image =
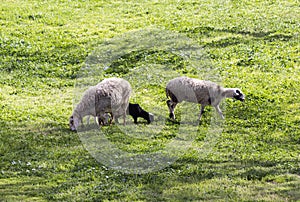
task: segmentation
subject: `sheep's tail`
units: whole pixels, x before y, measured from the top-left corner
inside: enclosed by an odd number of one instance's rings
[[[168,100],[170,98],[171,101],[174,102],[178,103],[178,99],[177,98],[172,92],[173,91],[170,91],[167,87],[166,90],[166,96]]]

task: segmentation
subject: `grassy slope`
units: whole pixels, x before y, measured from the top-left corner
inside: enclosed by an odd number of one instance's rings
[[[299,186],[299,152],[300,148],[299,115],[299,78],[299,8],[296,1],[186,1],[182,2],[174,1],[112,1],[14,1],[4,0],[0,7],[0,56],[0,140],[0,200],[17,201],[70,200],[109,200],[113,199],[151,201],[176,200],[180,201],[195,200],[252,200],[279,201],[300,199]],[[238,86],[246,93],[247,99],[246,104],[227,102],[225,113],[227,117],[222,133],[213,149],[212,153],[202,159],[193,151],[188,152],[175,163],[161,171],[142,175],[130,175],[110,170],[93,159],[84,148],[76,134],[69,132],[67,122],[72,110],[73,87],[77,73],[88,54],[105,39],[113,37],[130,30],[143,28],[149,26],[164,27],[187,35],[204,47],[226,86]],[[209,120],[209,114],[207,114],[199,130],[205,128]],[[200,145],[204,137],[198,136],[195,145]],[[155,98],[157,92],[146,86]],[[138,61],[143,65],[147,65],[147,61]],[[137,95],[136,101],[143,100]]]

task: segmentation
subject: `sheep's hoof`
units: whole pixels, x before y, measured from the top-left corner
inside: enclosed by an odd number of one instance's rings
[[[174,113],[170,113],[169,116],[169,118],[175,120],[175,116]]]

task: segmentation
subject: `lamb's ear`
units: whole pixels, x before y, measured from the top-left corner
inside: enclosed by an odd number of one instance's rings
[[[241,95],[241,91],[238,89],[235,90],[235,95]]]

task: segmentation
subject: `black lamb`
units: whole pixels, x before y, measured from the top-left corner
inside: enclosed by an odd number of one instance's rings
[[[154,115],[142,109],[140,105],[139,104],[135,104],[129,103],[129,115],[131,115],[133,117],[134,121],[134,123],[137,123],[137,118],[140,117],[145,119],[146,121],[147,119],[148,124],[152,122],[154,119]]]

